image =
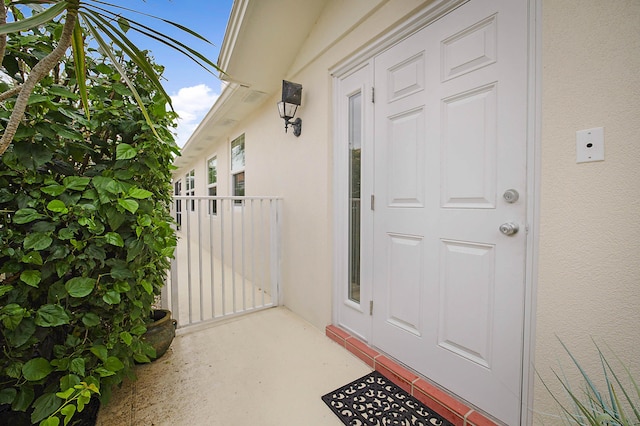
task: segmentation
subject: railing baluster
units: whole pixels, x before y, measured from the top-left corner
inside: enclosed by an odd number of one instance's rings
[[[263,260],[262,265],[261,283],[260,287],[261,291],[261,305],[264,306],[265,304],[265,297],[267,278],[267,268],[270,262]],[[267,237],[267,233],[264,231],[267,229],[265,224],[266,220],[266,215],[264,211],[264,200],[261,200],[261,219],[262,237],[262,241],[264,253],[269,253],[268,248]]]
[[[187,239],[186,243],[187,249],[187,272],[188,294],[188,312],[189,324],[193,323],[192,314],[192,290],[191,259],[191,241],[190,220],[191,216],[190,211],[190,207],[191,203],[187,202],[185,207],[186,225],[186,229]]]
[[[225,268],[225,258],[224,241],[225,237],[224,228],[224,213],[225,209],[224,202],[227,200],[222,200],[221,204],[220,219],[220,247],[221,269],[221,287],[222,317],[226,316],[226,291]]]
[[[210,257],[209,261],[210,267],[210,287],[211,309],[211,319],[215,319],[215,253],[214,246],[215,248],[214,239],[214,213],[213,204],[218,202],[215,200],[210,200],[209,221],[209,241]]]
[[[251,308],[254,309],[256,308],[255,299],[256,284],[255,279],[255,240],[254,236],[255,222],[254,201],[253,198],[250,202],[251,229],[251,266],[251,279],[250,281],[252,285],[251,288]]]
[[[242,285],[242,310],[245,311],[246,309],[246,301],[245,286],[246,282],[245,275],[245,261],[246,263],[245,254],[245,200],[242,200],[241,203],[241,257]]]
[[[232,281],[231,279],[232,287],[232,312],[236,314],[236,282],[235,251],[235,209],[236,201],[234,198],[231,204],[231,267]]]
[[[198,253],[198,268],[199,300],[200,317],[200,321],[204,321],[204,298],[203,273],[202,250],[202,238],[201,203],[202,199],[197,199],[197,206],[196,211],[197,217]]]

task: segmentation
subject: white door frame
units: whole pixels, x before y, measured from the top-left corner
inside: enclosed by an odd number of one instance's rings
[[[535,325],[538,266],[539,214],[541,155],[541,50],[542,0],[527,0],[529,13],[528,69],[527,166],[527,223],[524,324],[523,337],[522,382],[522,396],[521,425],[531,425],[533,421]],[[348,229],[349,225],[348,210],[348,148],[338,143],[340,130],[334,125],[333,146],[333,217],[334,221],[333,238],[333,306],[332,321],[338,325],[338,311],[342,298],[338,297],[342,282],[348,275]],[[334,80],[333,89],[334,103],[339,97],[339,79],[357,67],[370,60],[377,54],[432,22],[452,10],[467,2],[469,0],[437,0],[389,33],[377,38],[350,57],[329,71]],[[334,124],[340,121],[337,108],[334,108]]]

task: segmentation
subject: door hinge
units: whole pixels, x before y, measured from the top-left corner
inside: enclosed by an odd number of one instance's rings
[[[370,300],[369,307],[369,314],[372,315],[373,313],[373,300]]]
[[[371,89],[371,102],[374,103],[375,103],[375,89],[373,86]]]
[[[370,207],[370,208],[373,212],[375,209],[375,196],[373,193],[371,196]]]

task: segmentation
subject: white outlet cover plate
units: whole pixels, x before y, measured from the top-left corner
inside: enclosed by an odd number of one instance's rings
[[[576,132],[576,162],[580,163],[598,161],[604,161],[604,128],[598,127],[599,128],[594,128],[582,130]]]

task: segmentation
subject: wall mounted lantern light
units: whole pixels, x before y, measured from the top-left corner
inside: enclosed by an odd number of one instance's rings
[[[286,133],[290,124],[293,128],[293,132],[296,137],[300,136],[301,132],[302,121],[300,117],[292,121],[291,121],[295,116],[297,108],[301,103],[302,85],[283,80],[282,91],[282,100],[278,104],[279,116],[285,120],[285,131]]]

